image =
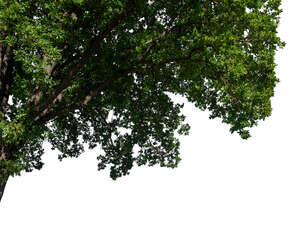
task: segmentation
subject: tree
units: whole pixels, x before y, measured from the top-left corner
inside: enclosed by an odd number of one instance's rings
[[[99,147],[102,151],[98,158],[98,170],[110,167],[110,175],[114,179],[127,174],[134,165],[159,165],[163,167],[176,167],[179,161],[179,144],[176,134],[188,134],[189,127],[180,112],[182,105],[173,103],[170,94],[182,95],[202,110],[209,109],[211,118],[222,118],[223,122],[229,124],[231,132],[238,132],[242,138],[248,138],[250,128],[271,114],[270,99],[273,95],[276,82],[274,56],[276,50],[284,45],[277,36],[281,0],[112,0],[108,1],[92,0],[0,0],[0,131],[1,135],[0,150],[0,201],[8,178],[23,172],[42,168],[43,142],[47,141],[62,153],[57,158],[78,157],[86,145],[91,149]]]

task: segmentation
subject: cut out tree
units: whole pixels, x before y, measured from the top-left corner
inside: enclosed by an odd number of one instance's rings
[[[3,194],[7,180],[11,176],[42,167],[43,142],[47,142],[60,152],[58,159],[80,156],[86,146],[91,149],[100,148],[98,169],[110,168],[110,175],[114,179],[127,174],[133,166],[157,165],[174,168],[180,160],[178,134],[187,134],[189,129],[181,112],[182,105],[172,102],[172,94],[183,96],[201,110],[209,110],[211,118],[221,118],[223,122],[230,125],[230,131],[239,133],[242,138],[249,138],[249,129],[271,114],[270,100],[277,82],[274,59],[275,51],[284,45],[277,36],[280,8],[280,0],[72,0],[0,0],[0,7],[0,200]]]

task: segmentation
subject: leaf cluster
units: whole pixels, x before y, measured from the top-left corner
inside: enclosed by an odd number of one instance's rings
[[[22,170],[30,170],[42,167],[43,142],[48,141],[61,152],[58,158],[77,157],[87,148],[100,148],[98,169],[103,169],[109,166],[112,179],[128,174],[133,165],[159,165],[165,167],[176,167],[180,159],[177,134],[187,134],[189,128],[180,112],[182,106],[173,102],[170,94],[180,94],[203,110],[209,110],[211,118],[220,118],[231,127],[229,131],[239,133],[244,140],[250,136],[249,129],[271,114],[271,101],[276,83],[274,56],[277,49],[285,45],[277,36],[280,11],[280,0],[187,0],[183,1],[167,0],[134,0],[130,1],[120,0],[103,1],[89,0],[28,0],[20,1],[0,0],[0,46],[1,54],[10,49],[10,81],[3,88],[5,81],[0,84],[1,98],[7,95],[11,99],[4,104],[0,123],[1,147],[9,152],[9,158],[0,162],[0,167],[10,175],[17,174]]]

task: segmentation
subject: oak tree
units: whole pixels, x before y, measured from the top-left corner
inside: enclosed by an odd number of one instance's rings
[[[86,148],[100,148],[98,170],[110,167],[110,175],[114,179],[127,174],[133,166],[150,165],[159,165],[163,167],[176,167],[180,159],[177,134],[187,134],[189,129],[181,112],[182,105],[173,102],[171,94],[181,95],[202,110],[209,110],[211,118],[221,118],[223,122],[229,124],[231,132],[237,132],[243,138],[248,138],[250,128],[271,114],[270,99],[273,95],[276,82],[274,56],[277,49],[283,45],[277,34],[280,10],[280,0],[56,0],[0,0],[0,200],[8,178],[24,172],[42,168],[43,143],[48,142],[60,152],[58,159],[79,156]]]

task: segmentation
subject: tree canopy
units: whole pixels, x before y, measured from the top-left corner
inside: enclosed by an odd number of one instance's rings
[[[79,156],[86,146],[91,149],[100,148],[98,170],[110,167],[110,175],[114,179],[127,174],[134,165],[158,165],[165,167],[176,167],[180,159],[177,134],[187,134],[189,129],[181,112],[182,105],[174,103],[170,95],[175,94],[183,96],[202,110],[209,110],[211,118],[221,118],[223,122],[230,125],[230,131],[239,133],[242,138],[249,138],[249,129],[271,114],[271,98],[278,80],[275,74],[274,56],[277,49],[284,45],[277,35],[281,0],[73,0],[0,0],[0,131],[1,137],[0,174],[2,180],[26,170],[40,169],[42,165],[43,143],[47,141],[60,152],[59,159]]]

